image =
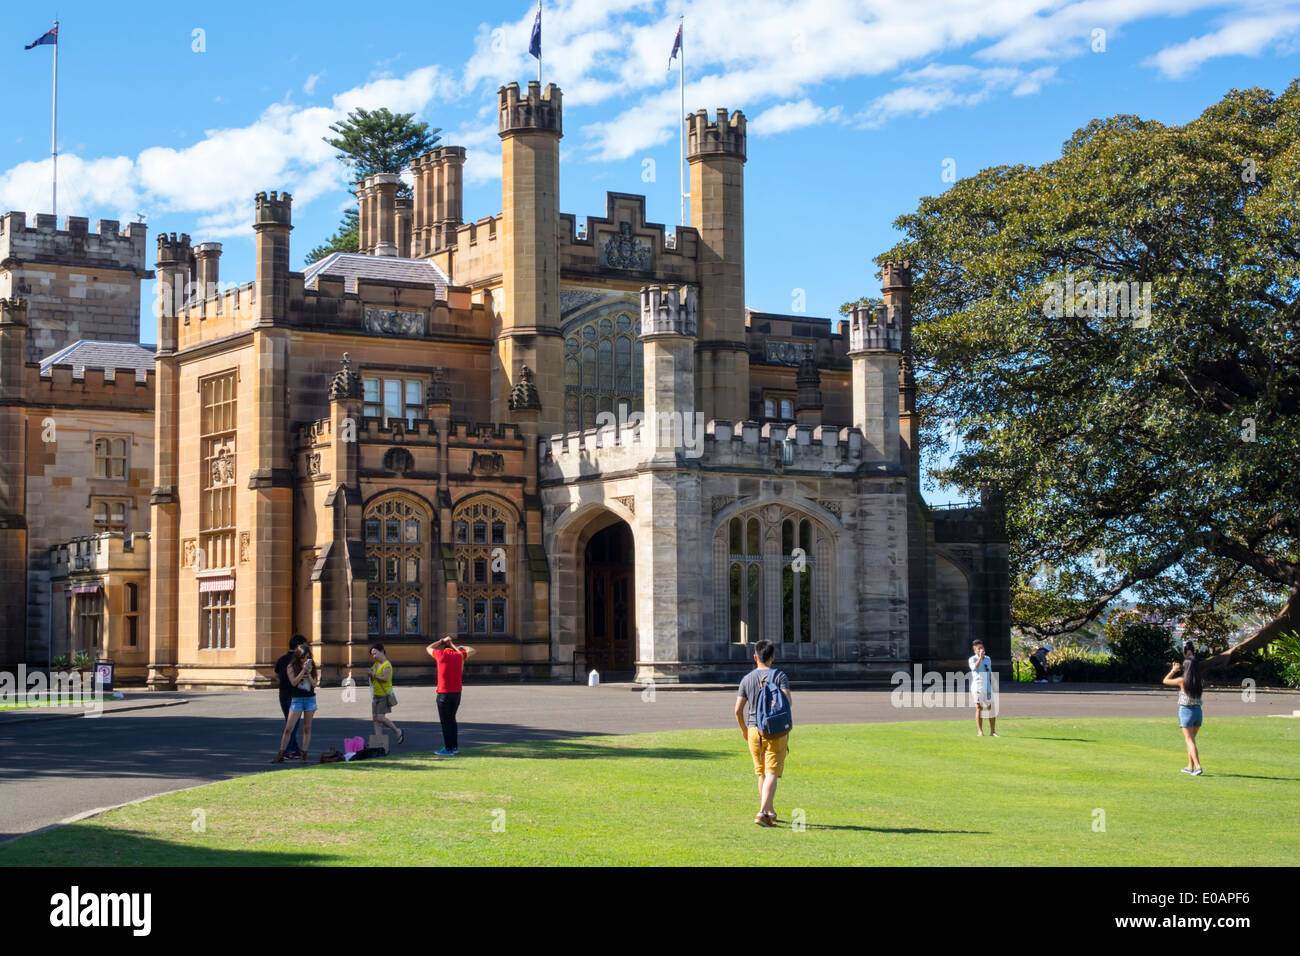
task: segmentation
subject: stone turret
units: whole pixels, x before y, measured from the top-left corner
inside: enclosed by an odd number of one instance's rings
[[[515,82],[498,90],[499,132],[502,142],[502,285],[500,329],[492,372],[492,416],[495,421],[509,420],[504,404],[515,382],[509,377],[526,365],[533,370],[541,407],[537,427],[545,435],[563,428],[563,341],[560,330],[559,217],[559,141],[562,135],[562,94],[558,87],[530,82],[524,94]]]
[[[375,224],[373,256],[394,257],[398,254],[396,223],[396,198],[401,179],[397,174],[377,173],[370,177],[368,181],[373,191],[374,197]]]
[[[850,332],[849,355],[852,366],[852,403],[853,425],[862,432],[865,444],[864,459],[871,461],[899,464],[898,387],[901,340],[896,318],[892,310],[883,305],[873,310],[857,305],[850,313]]]
[[[799,425],[817,426],[821,424],[823,403],[820,387],[820,374],[811,347],[805,351],[796,373],[796,420]]]
[[[687,286],[656,286],[641,288],[641,337],[643,348],[644,414],[654,461],[675,462],[682,439],[681,430],[695,421],[695,334],[697,330],[697,298],[694,288]]]
[[[158,299],[157,312],[159,321],[158,346],[159,353],[169,353],[175,350],[177,342],[176,317],[184,306],[189,281],[189,265],[192,258],[190,237],[186,234],[162,233],[157,238],[156,274],[158,279]]]
[[[912,350],[910,295],[912,287],[912,269],[910,261],[884,261],[881,268],[883,297],[898,330],[901,358],[899,376],[899,423],[901,447],[900,456],[914,490],[919,494],[920,447],[919,431],[921,421],[916,411],[915,398],[916,390]]]
[[[749,417],[748,356],[745,328],[744,275],[744,192],[743,169],[746,158],[746,120],[743,112],[718,109],[714,119],[704,109],[687,117],[686,155],[690,168],[691,225],[699,232],[700,319],[699,338],[699,407],[705,417],[740,421]]]
[[[272,324],[278,320],[283,321],[288,315],[289,234],[292,229],[292,198],[290,193],[259,192],[255,198],[256,208],[254,227],[256,234],[256,264],[255,268],[256,300],[254,309],[259,325]]]

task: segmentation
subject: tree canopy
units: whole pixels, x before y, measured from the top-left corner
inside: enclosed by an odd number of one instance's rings
[[[337,150],[348,169],[354,186],[374,173],[398,173],[412,161],[432,149],[439,140],[440,129],[430,130],[427,123],[414,121],[414,113],[395,114],[384,108],[372,111],[359,108],[350,112],[346,120],[329,126],[336,136],[323,138],[325,142]]]
[[[895,222],[906,238],[876,261],[910,259],[914,269],[913,336],[924,444],[939,447],[945,418],[957,421],[963,440],[947,465],[931,472],[942,484],[968,490],[990,485],[1004,493],[1011,550],[1014,624],[1039,637],[1069,632],[1094,619],[1121,593],[1188,621],[1189,634],[1208,644],[1244,615],[1263,614],[1264,627],[1232,649],[1235,654],[1260,646],[1300,623],[1300,240],[1300,84],[1299,80],[1278,96],[1261,89],[1233,91],[1183,127],[1124,115],[1091,121],[1064,144],[1060,157],[1041,166],[992,167],[959,182]]]

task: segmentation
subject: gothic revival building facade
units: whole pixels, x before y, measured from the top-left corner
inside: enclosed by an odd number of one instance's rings
[[[932,512],[920,497],[918,427],[910,362],[909,264],[884,265],[884,307],[838,320],[747,311],[744,301],[745,116],[723,110],[688,117],[691,225],[670,231],[646,220],[644,197],[610,192],[604,214],[578,222],[560,209],[561,90],[533,83],[498,91],[503,203],[500,214],[465,223],[462,212],[463,148],[439,147],[413,163],[414,195],[400,198],[397,175],[374,175],[359,186],[360,253],[331,255],[300,272],[290,270],[291,196],[268,192],[255,200],[256,266],[251,283],[219,291],[220,245],[158,236],[159,317],[148,529],[147,662],[138,672],[151,686],[266,685],[291,634],[306,634],[330,681],[368,664],[368,643],[381,639],[405,676],[429,666],[423,645],[446,632],[478,647],[477,672],[502,678],[569,679],[588,670],[656,682],[732,680],[749,667],[750,644],[769,639],[794,678],[879,678],[913,662],[964,661],[970,638],[981,636],[995,657],[1009,655],[1006,549],[996,503]],[[57,575],[68,576],[72,552],[54,553]],[[143,538],[126,565],[143,565]]]
[[[672,232],[645,220],[644,197],[609,193],[605,215],[588,217],[582,230],[559,206],[560,90],[531,83],[499,90],[503,211],[471,223],[462,221],[463,148],[441,146],[413,163],[414,196],[399,199],[397,175],[374,175],[359,186],[361,252],[332,255],[299,273],[290,270],[291,197],[272,193],[256,197],[256,275],[250,284],[221,295],[163,296],[158,347],[156,460],[151,541],[151,685],[263,683],[291,633],[305,633],[332,679],[368,662],[367,643],[381,639],[400,666],[425,667],[424,643],[446,632],[478,646],[481,672],[543,680],[592,669],[660,682],[730,679],[748,666],[749,643],[771,639],[794,676],[856,678],[889,673],[905,662],[963,657],[973,635],[1007,654],[1006,551],[993,507],[932,514],[919,496],[914,388],[908,363],[910,272],[905,262],[884,267],[885,308],[840,321],[747,312],[743,301],[745,116],[721,111],[688,117],[692,225]],[[175,236],[160,236],[157,271],[164,287],[213,289],[218,261]]]

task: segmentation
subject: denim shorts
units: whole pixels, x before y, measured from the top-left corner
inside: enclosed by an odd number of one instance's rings
[[[315,695],[308,697],[296,697],[291,699],[290,704],[290,712],[311,712],[317,710],[317,703]]]
[[[1194,706],[1179,706],[1179,725],[1184,728],[1193,726],[1198,727],[1202,725],[1202,708],[1200,705]]]

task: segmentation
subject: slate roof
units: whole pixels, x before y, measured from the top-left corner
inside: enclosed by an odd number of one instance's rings
[[[303,272],[305,288],[315,291],[320,275],[336,275],[344,277],[344,292],[356,293],[358,278],[380,282],[394,281],[434,285],[437,298],[445,298],[449,278],[429,260],[366,255],[336,252],[308,266]]]
[[[88,340],[79,340],[40,360],[40,375],[47,375],[53,365],[110,369],[135,369],[138,377],[141,370],[152,372],[155,367],[154,345]]]

